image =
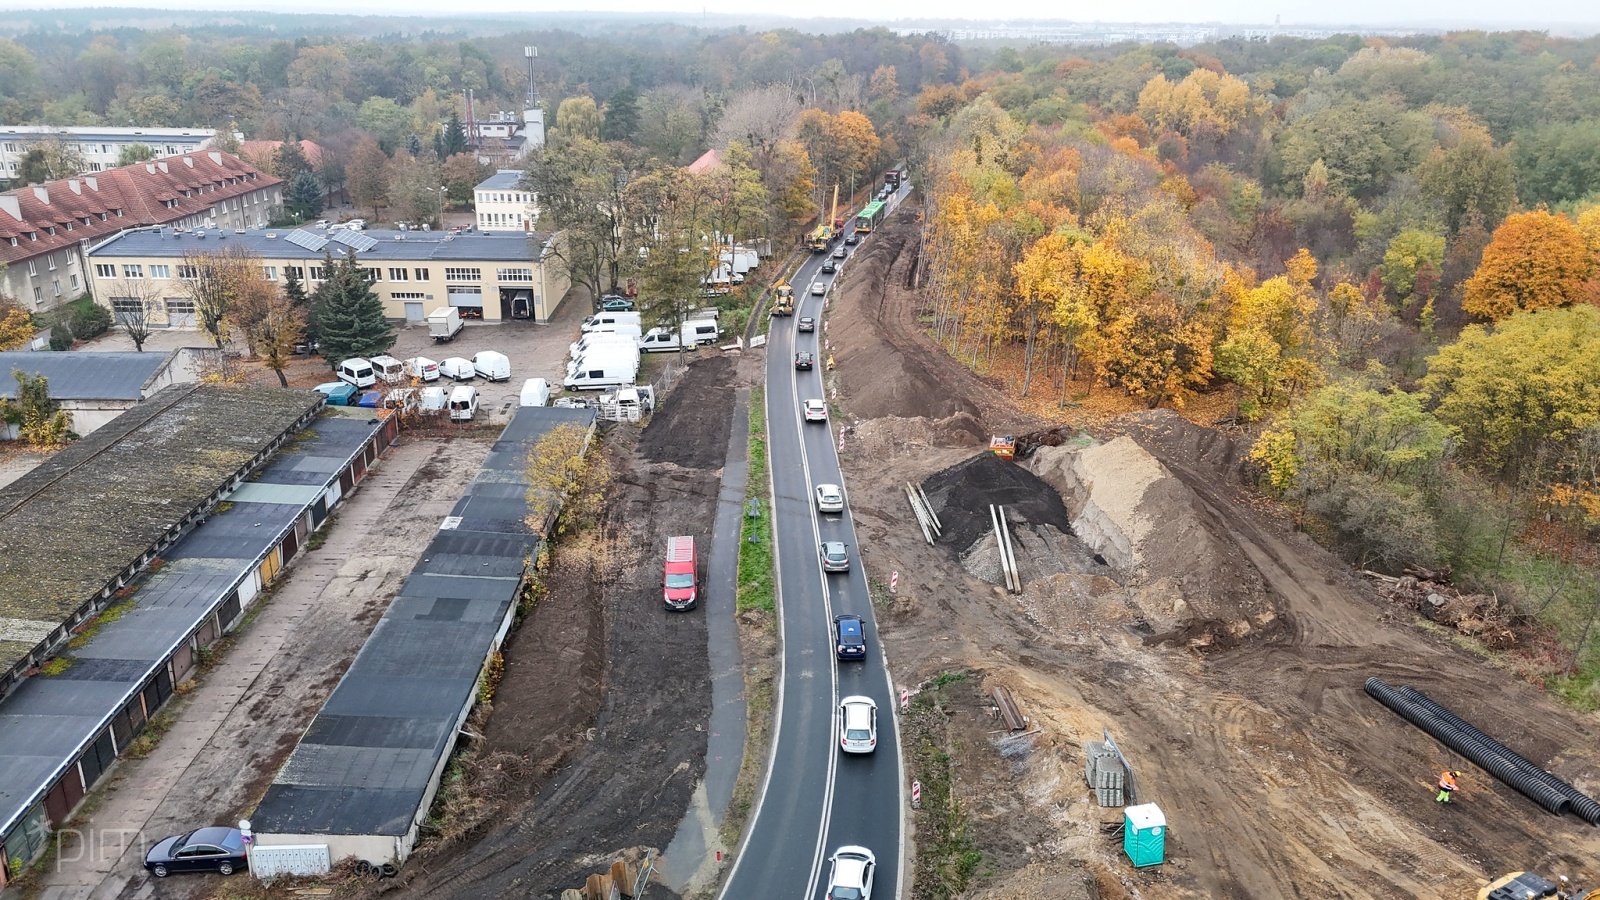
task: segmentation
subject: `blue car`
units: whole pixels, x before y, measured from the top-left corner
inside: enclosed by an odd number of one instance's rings
[[[383,404],[383,394],[379,391],[368,391],[362,392],[357,402],[352,404],[364,408],[380,408]]]
[[[359,393],[357,387],[342,381],[337,381],[317,385],[314,390],[326,395],[328,405],[340,405],[347,406],[355,403]]]

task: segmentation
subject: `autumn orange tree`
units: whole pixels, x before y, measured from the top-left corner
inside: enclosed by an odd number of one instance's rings
[[[1586,283],[1594,269],[1595,262],[1583,234],[1568,218],[1541,209],[1508,216],[1493,234],[1476,271],[1464,286],[1462,309],[1471,316],[1497,321],[1517,312],[1553,308],[1592,298]]]
[[[0,351],[13,350],[25,347],[32,341],[37,330],[28,311],[13,299],[4,295],[0,295]]]

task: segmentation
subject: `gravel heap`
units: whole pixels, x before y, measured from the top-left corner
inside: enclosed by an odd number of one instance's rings
[[[1065,534],[1072,534],[1070,517],[1056,489],[1024,467],[985,452],[929,476],[921,485],[944,527],[940,541],[963,555],[976,541],[992,533],[992,522],[988,508],[990,504],[1006,505],[1008,518],[1015,525],[1018,520],[1027,524],[1053,526]]]

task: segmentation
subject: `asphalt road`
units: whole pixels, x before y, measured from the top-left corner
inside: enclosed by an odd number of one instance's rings
[[[768,452],[773,492],[782,669],[772,755],[755,818],[721,895],[724,900],[815,900],[826,895],[829,856],[841,845],[867,846],[879,859],[872,897],[899,898],[902,878],[902,817],[906,802],[893,690],[879,642],[866,579],[860,563],[846,485],[846,515],[817,513],[812,493],[816,484],[844,484],[836,452],[838,435],[833,423],[805,423],[800,413],[803,400],[825,398],[823,331],[801,334],[796,329],[801,315],[823,320],[823,298],[810,295],[810,284],[834,278],[818,272],[828,254],[813,254],[793,277],[798,303],[795,317],[775,319],[769,332],[766,375]],[[846,755],[838,749],[837,710],[839,699],[864,694],[878,703],[878,746],[872,755]],[[860,615],[866,623],[869,652],[865,662],[835,662],[831,630],[833,616],[845,613]],[[849,573],[824,574],[821,569],[817,546],[824,540],[843,540],[850,548],[853,564]],[[816,369],[798,372],[792,363],[797,349],[816,353]]]

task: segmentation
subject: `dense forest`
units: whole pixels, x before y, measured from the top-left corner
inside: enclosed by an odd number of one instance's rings
[[[411,219],[434,207],[438,183],[461,203],[484,171],[460,141],[461,92],[474,91],[479,112],[523,107],[526,44],[540,47],[534,83],[550,124],[549,145],[528,162],[547,226],[566,229],[574,279],[595,292],[637,279],[658,320],[681,315],[705,268],[672,252],[705,235],[793,237],[835,187],[867,187],[883,164],[910,159],[924,198],[923,270],[930,329],[951,353],[1041,411],[1068,418],[1163,405],[1236,429],[1251,443],[1266,487],[1293,505],[1307,528],[1370,569],[1453,568],[1459,582],[1509,598],[1551,628],[1550,657],[1537,670],[1590,704],[1600,675],[1600,285],[1600,40],[1477,31],[1409,39],[1231,40],[1203,46],[975,47],[870,28],[831,34],[647,24],[627,19],[514,32],[455,20],[436,31],[320,32],[314,16],[271,23],[206,22],[188,29],[123,25],[88,31],[39,22],[0,39],[0,121],[234,127],[252,138],[312,138],[333,152],[316,176],[344,185],[355,203]],[[711,147],[726,165],[698,175],[681,168]],[[303,160],[289,159],[282,173],[307,182],[305,216],[316,196]]]
[[[1088,54],[1045,48],[995,51],[964,84],[925,88],[916,100],[929,172],[926,245],[933,330],[955,356],[1001,379],[1037,407],[1179,406],[1197,419],[1230,423],[1250,438],[1267,487],[1298,506],[1304,525],[1346,551],[1357,565],[1388,570],[1454,567],[1461,582],[1508,597],[1562,639],[1542,671],[1593,705],[1600,609],[1594,536],[1600,531],[1600,211],[1600,41],[1556,40],[1540,34],[1465,33],[1417,40],[1241,41],[1198,47],[1115,48]]]

